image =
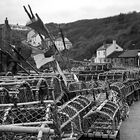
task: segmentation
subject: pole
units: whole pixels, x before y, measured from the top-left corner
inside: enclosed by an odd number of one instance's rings
[[[64,47],[65,52],[66,50],[66,55],[68,64],[68,68],[69,72],[71,71],[69,58],[68,56],[68,52],[66,47],[64,35],[62,29],[61,30],[60,26],[59,24],[59,28],[61,35]]]
[[[139,68],[140,66],[140,51],[138,51],[138,61],[137,64]]]
[[[139,55],[138,57],[138,68],[139,66]]]

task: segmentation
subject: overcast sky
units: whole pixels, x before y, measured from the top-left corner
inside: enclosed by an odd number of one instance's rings
[[[23,8],[23,5],[27,6],[29,3],[34,13],[38,13],[44,23],[54,22],[57,23],[66,23],[75,21],[83,19],[89,19],[100,18],[117,15],[121,13],[126,13],[134,11],[140,12],[140,0],[0,0],[0,23],[4,23],[4,21],[7,16],[8,19],[10,24],[20,24],[25,25],[28,20],[28,18]]]

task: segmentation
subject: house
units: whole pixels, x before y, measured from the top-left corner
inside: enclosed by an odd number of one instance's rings
[[[33,30],[31,30],[27,35],[27,42],[31,45],[36,47],[40,45],[41,45],[42,41],[38,33],[37,33]]]
[[[124,52],[122,51],[114,51],[114,52],[107,56],[108,61],[111,62],[112,66],[114,67],[118,67],[122,66],[121,62],[121,58],[120,60],[119,55],[120,55]]]
[[[12,30],[23,31],[29,31],[31,29],[28,27],[23,25],[15,24],[17,25],[13,24],[10,24],[10,26]]]
[[[140,62],[138,65],[139,59],[138,54],[140,51],[140,49],[135,49],[137,50],[127,50],[117,57],[120,58],[122,66],[123,65],[124,66],[131,67],[135,67],[139,66]]]
[[[39,35],[38,33],[37,33],[33,30],[31,30],[27,35],[27,42],[31,45],[36,47],[41,45],[42,44],[42,40]],[[58,50],[60,51],[64,50],[64,46],[63,41],[61,37],[57,37],[59,38],[53,38],[55,44]],[[66,47],[66,49],[70,49],[72,47],[72,43],[65,37],[64,39]],[[51,46],[52,44],[51,40],[48,38],[44,38],[46,37],[42,36],[45,42],[46,42],[46,46]]]
[[[95,62],[98,63],[111,62],[109,61],[111,60],[106,57],[109,56],[111,53],[116,52],[122,52],[123,51],[123,47],[122,49],[116,42],[116,40],[112,40],[114,41],[110,44],[105,44],[105,43],[100,47],[97,49],[96,54]]]
[[[57,37],[59,38],[55,39],[55,44],[57,48],[59,51],[63,51],[65,48],[63,42],[62,37]],[[65,37],[64,39],[66,47],[67,50],[68,48],[68,51],[71,47],[72,49],[72,43]]]

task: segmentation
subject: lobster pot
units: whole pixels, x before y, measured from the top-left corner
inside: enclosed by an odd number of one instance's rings
[[[77,74],[77,76],[80,82],[81,81],[86,81],[97,80],[98,78],[98,74],[96,73],[91,73],[87,74]]]
[[[37,92],[39,89],[37,86],[41,78],[35,78],[31,77],[33,78],[29,77],[29,79],[26,79],[26,82],[28,82],[31,88],[32,94],[34,98],[34,100],[37,100],[35,101],[39,100],[38,97],[38,92]]]
[[[98,73],[102,73],[102,72],[110,70],[112,66],[111,65],[110,63],[97,63],[89,65],[84,68],[84,71],[80,71],[80,73],[84,74],[88,74],[93,73],[91,74]]]
[[[129,105],[131,105],[134,101],[134,85],[132,81],[133,80],[129,80],[125,82],[122,83],[125,85],[125,92],[126,90],[125,94],[126,93],[125,97],[128,104]]]
[[[10,103],[10,97],[11,99],[9,92],[6,88],[2,87],[0,87],[0,104],[5,104]]]
[[[76,96],[80,95],[84,95],[84,96],[88,94],[89,92],[89,88],[88,87],[90,83],[86,83],[81,81],[77,82],[72,82],[68,84],[68,89],[69,93],[68,94],[68,98],[71,99],[75,97]]]
[[[86,76],[85,74],[85,81],[91,81],[92,79],[92,75],[91,74],[87,74]]]
[[[52,76],[45,77],[46,80],[48,84],[49,90],[49,94],[50,98],[58,102],[59,101],[60,101],[62,97],[64,92],[63,91],[61,85],[61,81],[57,78],[59,77],[53,76]]]
[[[121,98],[125,99],[127,91],[126,86],[121,82],[116,82],[110,85],[111,90],[114,90],[117,94],[118,97]]]
[[[86,81],[86,77],[87,75],[85,74],[77,74],[77,76],[80,82],[81,81]],[[86,75],[86,76],[85,76],[85,75]]]
[[[140,88],[140,84],[138,80],[137,80],[133,82],[134,86],[134,91],[135,89],[134,94],[135,99],[137,102],[140,98],[139,92]]]
[[[126,89],[127,89],[127,92],[126,97],[131,96],[134,92],[135,88],[133,82],[134,81],[129,80],[131,81],[127,81],[122,84],[124,84]]]
[[[20,84],[17,88],[19,91],[19,93],[17,95],[18,98],[18,102],[22,103],[23,102],[30,102],[35,100],[34,97],[34,96],[29,83],[28,82],[24,82]]]
[[[117,132],[120,127],[121,122],[119,109],[118,105],[110,101],[105,101],[94,111],[92,110],[84,116],[84,124],[85,128],[84,130],[87,135],[87,137],[94,138],[111,138],[112,136],[113,140],[116,136],[118,132]]]
[[[98,80],[105,81],[106,79],[106,73],[99,73],[98,78]]]
[[[24,81],[11,81],[13,82],[9,81],[10,82],[6,81],[8,82],[0,83],[0,85],[2,88],[1,92],[1,96],[7,96],[8,101],[7,102],[3,102],[4,104],[6,103],[10,103],[25,102],[29,102],[34,100],[34,99],[31,88],[28,82]],[[2,91],[3,89],[3,93]]]
[[[84,82],[80,81],[78,82],[73,82],[69,83],[68,88],[68,89],[70,92],[75,91],[81,91],[79,90],[83,91],[81,90],[87,90],[88,89],[88,85]]]
[[[90,101],[85,97],[80,95],[80,96],[75,97],[75,98],[64,105],[62,107],[59,111],[60,121],[61,126],[61,130],[64,135],[63,135],[64,137],[69,136],[72,134],[77,135],[81,134],[82,130],[83,131],[82,123],[81,119],[82,121],[82,116],[86,114],[92,107],[92,102]]]
[[[43,100],[41,101],[48,99],[53,99],[50,97],[49,90],[49,86],[47,80],[45,78],[41,78],[37,77],[38,78],[30,79],[26,80],[26,82],[28,82],[31,88],[31,93],[32,91],[31,96],[32,94],[32,100],[37,100],[35,101],[39,100]]]
[[[51,106],[55,106],[54,105],[53,101],[44,101],[44,104],[40,104],[39,102],[18,103],[16,107],[12,104],[1,104],[0,107],[0,124],[1,122],[0,129],[0,139],[3,140],[26,140],[31,139],[35,140],[40,138],[40,140],[43,140],[44,137],[45,139],[47,134],[47,136],[52,135],[50,134],[54,132],[54,130],[50,129],[49,125],[52,125],[52,121],[51,123],[49,114],[51,113],[50,109],[48,112],[48,108],[49,110]]]

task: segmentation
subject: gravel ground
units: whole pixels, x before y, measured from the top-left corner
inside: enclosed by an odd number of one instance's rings
[[[122,124],[120,131],[120,137],[121,139],[119,140],[140,140],[140,101],[137,101],[139,102],[135,102],[130,108],[130,111],[129,118],[126,119]]]

